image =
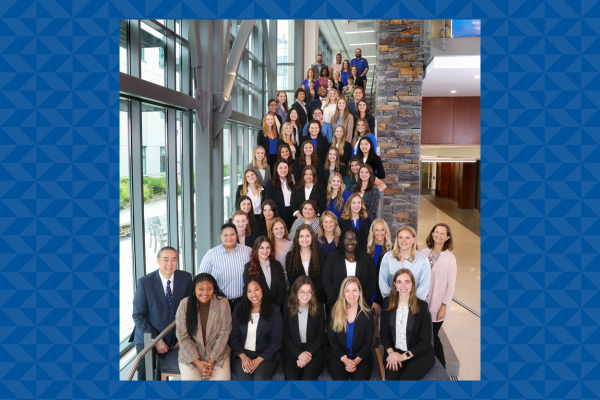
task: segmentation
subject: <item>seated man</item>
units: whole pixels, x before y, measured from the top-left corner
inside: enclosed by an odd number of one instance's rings
[[[148,274],[138,280],[133,302],[133,319],[135,323],[135,329],[131,339],[136,347],[138,355],[144,348],[144,333],[151,333],[154,340],[168,325],[174,321],[180,301],[188,296],[192,280],[191,274],[185,271],[177,270],[178,258],[178,252],[172,247],[168,246],[161,249],[157,255],[158,270]],[[171,329],[163,339],[156,344],[155,348],[156,360],[152,354],[147,356],[153,358],[154,380],[160,380],[160,363],[170,349],[178,346],[175,329]],[[138,380],[146,380],[146,371],[144,359],[138,365]]]

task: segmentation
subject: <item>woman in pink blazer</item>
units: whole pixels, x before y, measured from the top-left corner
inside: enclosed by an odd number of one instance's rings
[[[442,343],[439,338],[439,331],[444,321],[449,318],[451,305],[456,282],[457,268],[456,258],[451,252],[453,246],[450,227],[444,223],[438,223],[432,229],[426,240],[427,249],[422,250],[421,253],[427,257],[431,268],[431,278],[427,301],[432,318],[433,323],[434,343],[434,349],[435,355],[440,361],[445,368],[445,360]]]

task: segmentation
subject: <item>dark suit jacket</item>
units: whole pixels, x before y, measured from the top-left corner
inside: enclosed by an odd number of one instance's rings
[[[380,289],[379,283],[379,279],[377,278],[376,281],[376,287],[375,291],[376,295],[374,302],[380,305],[384,304],[383,303],[383,298]],[[379,273],[381,264],[383,257],[386,253],[383,252],[383,249],[382,252],[376,264],[376,274],[379,278]]]
[[[286,282],[283,268],[279,261],[274,259],[270,260],[271,278],[271,285],[269,289],[269,298],[273,304],[276,304],[282,310],[286,293]],[[250,277],[249,273],[250,263],[246,263],[244,267],[243,278],[245,286],[250,281]],[[265,276],[261,268],[259,275],[266,282]]]
[[[176,270],[171,278],[172,284],[173,295],[171,311],[169,311],[166,300],[165,294],[159,274],[159,269],[139,279],[133,301],[133,319],[135,323],[135,330],[132,338],[134,346],[135,345],[144,343],[144,333],[151,333],[153,338],[159,335],[170,323],[174,321],[180,301],[188,296],[192,280],[191,274],[185,271]],[[175,345],[177,340],[174,328],[163,339],[169,348]]]
[[[376,186],[373,186],[371,190],[364,192],[363,197],[363,201],[369,217],[372,222],[377,218],[377,212],[379,208],[380,202],[380,198],[381,194],[379,190]],[[352,193],[357,193],[359,190],[358,185],[354,185],[353,187],[348,190]]]
[[[314,200],[319,208],[320,213],[324,212],[326,208],[326,191],[324,186],[319,183],[315,188],[314,184],[309,199]],[[305,200],[307,200],[305,197],[305,192],[304,188],[300,188],[295,190],[292,194],[290,204],[291,202],[291,206],[292,214],[299,210],[300,207]]]
[[[346,166],[346,168],[348,168],[350,159],[352,154],[352,145],[348,142],[346,141],[344,145],[344,153],[340,158],[340,162]],[[345,190],[349,190],[348,186]],[[345,174],[342,175],[345,176]]]
[[[266,149],[265,150],[266,155],[268,158],[270,147],[270,140],[269,138],[264,136],[264,133],[262,129],[258,131],[257,136],[257,146],[261,146]],[[276,132],[276,128],[275,126],[275,130]]]
[[[407,343],[407,349],[427,367],[432,368],[435,362],[435,357],[432,345],[432,324],[431,315],[426,302],[418,299],[419,311],[417,314],[412,314],[409,306],[406,337]],[[383,300],[380,328],[380,337],[385,349],[392,348],[396,348],[395,344],[396,340],[396,311],[389,312],[385,310],[389,307],[389,296]]]
[[[252,248],[257,238],[258,237],[252,234],[250,235],[245,236],[245,241],[243,244],[248,247]]]
[[[366,250],[368,239],[369,231],[371,224],[370,218],[362,218],[362,216],[359,220],[359,229],[358,227],[361,243],[361,250]],[[339,218],[339,221],[338,221],[340,229],[342,230],[347,227],[353,227],[352,220],[349,219]]]
[[[368,360],[372,358],[371,349],[373,343],[374,331],[374,319],[372,312],[366,313],[359,311],[355,320],[352,347],[351,352],[347,345],[347,332],[342,331],[338,333],[333,330],[333,319],[330,319],[328,330],[328,335],[329,343],[331,347],[333,355],[339,360],[344,355],[348,356],[352,351],[352,358],[359,357],[363,360]]]
[[[283,194],[282,190],[277,188],[272,185],[271,181],[267,181],[265,187],[265,199],[270,199],[274,201],[276,205],[279,215],[282,215],[283,211],[285,208],[285,203]],[[292,197],[295,191],[293,187],[291,187]]]
[[[380,156],[376,156],[375,158],[376,159],[369,163],[369,164],[372,168],[374,172],[376,177],[382,180],[385,178],[385,170],[382,163]]]
[[[328,308],[332,308],[337,300],[343,280],[347,277],[347,272],[343,250],[335,250],[330,253],[326,260],[322,275],[322,280]],[[356,255],[356,270],[355,275],[358,279],[362,287],[364,300],[368,304],[371,297],[375,291],[378,278],[372,256],[365,251],[357,250]]]
[[[312,118],[312,112],[317,108],[321,109],[323,103],[321,102],[320,97],[317,96],[317,98],[311,102],[310,106],[311,110],[311,120]]]
[[[322,182],[320,181],[325,187],[327,187],[330,175],[330,173],[329,169],[323,169],[322,174],[321,173]],[[347,170],[346,165],[342,165],[340,164],[338,172],[342,175],[342,184],[343,182],[343,178],[346,174]],[[346,190],[350,190],[347,187]]]
[[[324,163],[328,152],[331,145],[326,138],[322,135],[317,135],[317,143],[316,147],[318,159],[321,163]],[[307,136],[302,136],[300,146],[306,141],[310,139],[310,134],[305,135]]]
[[[370,114],[366,114],[366,119],[368,123],[369,129],[372,134],[375,134],[375,118]],[[356,111],[355,113],[353,132],[357,129],[356,128],[357,122],[359,118],[360,117],[356,116]]]
[[[279,360],[280,356],[280,349],[282,344],[283,326],[281,312],[277,305],[273,304],[272,316],[269,321],[259,318],[258,327],[257,326],[255,352],[266,361]],[[239,324],[237,316],[241,304],[237,304],[235,308],[232,317],[232,329],[229,340],[230,347],[232,348],[232,357],[237,357],[241,354],[246,352],[244,347],[248,330],[248,322],[243,324]]]
[[[317,313],[314,317],[309,314],[307,320],[306,343],[306,349],[313,357],[320,356],[324,356],[325,352],[323,345],[325,336],[324,323],[323,306],[319,303],[317,307]],[[301,349],[302,344],[299,331],[298,313],[291,318],[287,305],[283,312],[283,354],[287,356],[292,356],[296,358],[305,350]]]
[[[300,164],[300,160],[299,153],[298,153],[295,160],[294,159],[294,164],[293,171],[295,183],[297,184],[300,182],[301,178],[302,172],[305,166],[301,166]],[[315,168],[317,172],[317,176],[319,183],[322,183],[322,178],[323,162],[322,164],[320,157],[316,165],[313,165]],[[326,138],[324,142],[327,142]]]
[[[306,111],[304,109],[295,99],[294,102],[290,109],[294,109],[297,111],[300,124],[303,126],[308,122],[309,118],[311,115],[310,105],[305,103]]]
[[[317,249],[319,260],[319,272],[315,271],[315,270],[312,258],[309,265],[309,275],[315,286],[315,290],[318,303],[325,304],[325,297],[322,282],[322,271],[325,263],[325,259],[322,250]],[[301,264],[297,266],[297,270],[295,273],[291,264],[291,250],[286,257],[286,269],[289,282],[291,286],[299,276],[305,276],[306,274],[303,265]]]
[[[354,101],[348,101],[348,107],[350,114],[354,115],[352,116],[355,117],[356,115],[356,102]]]

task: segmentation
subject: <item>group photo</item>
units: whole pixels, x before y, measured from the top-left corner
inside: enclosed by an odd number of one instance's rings
[[[120,20],[120,355],[122,380],[480,380],[480,61],[478,23],[459,20],[225,20]],[[220,40],[206,41],[207,34]]]

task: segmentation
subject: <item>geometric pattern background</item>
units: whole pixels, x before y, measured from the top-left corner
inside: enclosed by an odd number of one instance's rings
[[[226,0],[222,1],[100,0],[4,0],[0,2],[0,360],[0,398],[90,399],[219,398],[376,399],[596,398],[600,397],[600,226],[597,221],[600,214],[600,5],[599,1],[529,0],[500,1],[328,0]],[[481,18],[482,22],[481,116],[482,132],[481,309],[481,382],[398,383],[370,382],[152,383],[119,381],[119,236],[118,164],[119,20],[144,18],[381,19]]]

